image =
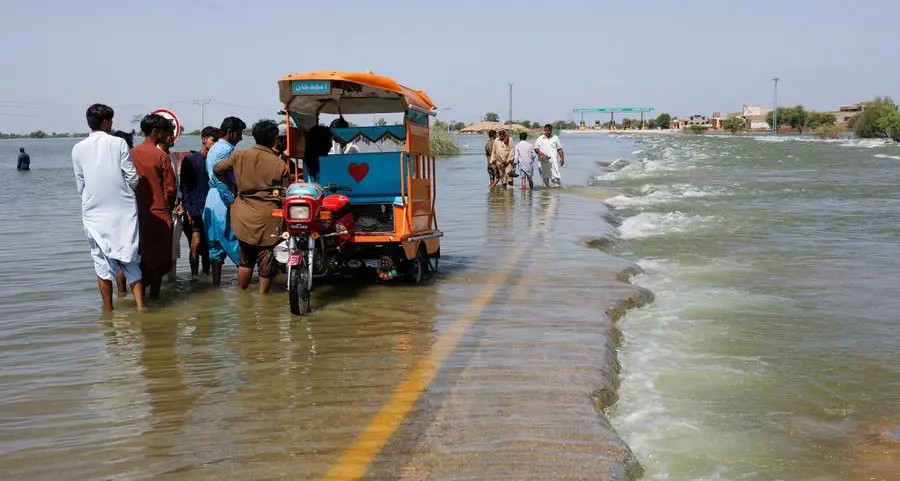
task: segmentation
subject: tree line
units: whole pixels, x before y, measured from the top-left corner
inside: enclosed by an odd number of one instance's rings
[[[41,130],[36,131],[24,134],[8,133],[0,132],[0,139],[4,140],[15,139],[33,139],[56,138],[83,138],[88,136],[88,133],[60,133],[54,132],[48,133]]]
[[[821,133],[827,133],[826,130],[834,126],[836,122],[836,115],[827,112],[807,111],[801,104],[793,107],[778,107],[774,112],[770,111],[766,117],[766,121],[770,126],[774,126],[775,118],[775,113],[777,113],[777,121],[779,126],[788,126],[793,130],[800,134],[805,130],[814,131]]]
[[[546,124],[535,121],[525,120],[509,120],[503,123],[506,125],[517,124],[529,129],[537,130],[542,128]],[[560,129],[564,129],[577,128],[577,125],[573,122],[560,120],[555,122],[550,122],[556,130],[558,125]],[[481,120],[491,122],[500,122],[499,114],[492,112],[487,112]]]
[[[793,107],[778,107],[774,112],[770,111],[766,116],[766,122],[772,127],[776,119],[776,112],[779,129],[786,126],[800,134],[805,130],[814,131],[822,137],[838,137],[841,129],[836,125],[836,117],[833,113],[806,110],[801,104]],[[747,129],[747,121],[743,116],[733,115],[721,121],[723,129],[735,134]],[[701,133],[709,129],[707,126],[691,126],[688,130],[694,133]]]
[[[859,138],[887,138],[900,142],[900,109],[891,97],[877,97],[872,101],[863,103],[862,111],[848,120],[847,127]],[[801,104],[793,107],[779,107],[776,111],[779,126],[786,126],[801,135],[804,130],[813,131],[824,137],[838,137],[842,130],[836,123],[836,116],[830,112],[808,111]],[[48,133],[40,130],[24,134],[8,133],[0,132],[0,139],[84,138],[88,133]],[[735,134],[746,129],[746,120],[741,116],[731,116],[723,121],[723,128]],[[620,123],[595,121],[595,125],[611,129],[618,128],[629,129],[641,125],[639,120],[625,118]],[[672,118],[668,113],[661,113],[655,118],[644,121],[649,128],[668,128]],[[435,130],[458,131],[466,127],[466,123],[455,121],[445,122],[437,119],[434,124]],[[551,123],[555,131],[577,129],[579,125],[569,120],[558,120]],[[539,130],[544,124],[536,121],[514,120],[505,124],[518,124],[528,129]],[[489,111],[483,116],[484,121],[499,122],[499,114]],[[770,111],[766,117],[766,122],[771,126],[775,123],[775,114]],[[698,126],[690,131],[698,133],[708,130],[708,127]],[[380,125],[388,124],[382,117],[375,124]],[[200,130],[188,132],[188,135],[200,135]],[[135,116],[133,122],[139,122],[142,116]]]
[[[889,138],[900,143],[900,112],[896,103],[889,97],[877,97],[871,102],[863,103],[863,111],[848,120],[848,127],[853,130],[856,137],[863,138]]]
[[[862,102],[862,111],[848,119],[846,127],[853,132],[856,138],[887,138],[900,142],[900,109],[891,97],[877,97],[869,102]],[[766,121],[769,125],[774,127],[776,113],[779,127],[786,126],[800,134],[805,130],[814,132],[823,137],[830,138],[837,138],[843,130],[836,123],[836,116],[830,112],[807,111],[801,104],[793,107],[778,107],[775,112],[769,112],[766,117]],[[744,129],[744,118],[736,116],[724,121],[724,128],[735,133]]]

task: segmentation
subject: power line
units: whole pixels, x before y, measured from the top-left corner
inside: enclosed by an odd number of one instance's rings
[[[234,103],[225,101],[217,100],[212,100],[217,104],[218,104],[235,108],[250,109],[259,109],[259,107],[255,106],[251,106],[239,104]]]
[[[49,108],[44,106],[20,105],[8,105],[0,103],[0,109],[19,110],[45,110]]]
[[[205,128],[204,111],[204,106],[213,101],[209,99],[203,99],[201,100],[194,100],[193,103],[200,106],[200,127],[201,129]]]
[[[0,104],[14,105],[25,106],[33,106],[48,107],[58,105],[56,104],[37,102],[27,102],[11,100],[0,100]]]

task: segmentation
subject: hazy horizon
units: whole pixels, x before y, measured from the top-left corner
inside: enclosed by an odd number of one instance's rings
[[[429,94],[439,106],[439,119],[473,122],[490,110],[507,119],[509,83],[513,83],[513,118],[532,121],[577,120],[571,109],[586,107],[648,107],[677,116],[738,111],[742,104],[773,105],[772,77],[779,76],[779,104],[825,110],[881,95],[893,95],[900,67],[888,35],[900,6],[886,0],[870,1],[865,9],[844,2],[803,0],[786,4],[768,0],[745,4],[674,4],[658,0],[610,6],[584,0],[504,7],[463,0],[449,4],[394,2],[385,5],[349,0],[339,12],[326,6],[278,2],[279,7],[259,9],[228,1],[203,1],[152,10],[106,1],[55,4],[48,14],[47,3],[10,3],[4,6],[5,27],[0,33],[4,45],[17,47],[4,50],[0,64],[7,75],[0,77],[0,132],[83,132],[85,107],[99,101],[115,108],[118,128],[131,128],[131,116],[164,106],[176,112],[188,131],[201,127],[196,99],[213,99],[206,107],[205,123],[217,125],[225,115],[236,115],[249,122],[274,115],[279,106],[275,81],[287,73],[322,70],[374,71]],[[601,114],[584,120],[608,119]]]

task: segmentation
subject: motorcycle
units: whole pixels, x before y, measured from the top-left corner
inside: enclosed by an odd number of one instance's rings
[[[331,184],[324,186],[312,183],[299,182],[290,185],[286,190],[280,215],[284,219],[285,231],[282,235],[283,241],[275,247],[275,257],[286,269],[291,313],[304,316],[310,312],[310,295],[313,289],[313,280],[340,270],[343,266],[342,247],[352,238],[355,227],[354,216],[350,209],[349,198],[340,192],[352,192],[350,187]]]

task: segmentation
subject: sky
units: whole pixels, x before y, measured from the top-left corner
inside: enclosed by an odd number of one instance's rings
[[[512,82],[513,119],[546,122],[575,118],[574,108],[615,107],[651,107],[675,116],[739,111],[742,104],[773,105],[773,77],[779,76],[778,103],[824,110],[881,95],[900,96],[900,63],[894,31],[900,15],[900,1],[758,0],[751,2],[684,0],[603,1],[599,0],[535,2],[345,0],[341,2],[200,0],[147,2],[38,0],[0,0],[0,132],[85,131],[84,110],[96,101],[116,109],[116,128],[130,128],[132,116],[158,108],[171,108],[189,131],[200,127],[200,109],[192,100],[212,99],[205,109],[205,123],[217,125],[225,115],[238,115],[248,123],[274,115],[279,108],[276,80],[286,74],[324,70],[375,71],[410,87],[425,90],[439,106],[439,119],[475,122],[491,111],[506,119]],[[587,122],[608,117],[585,117]]]

